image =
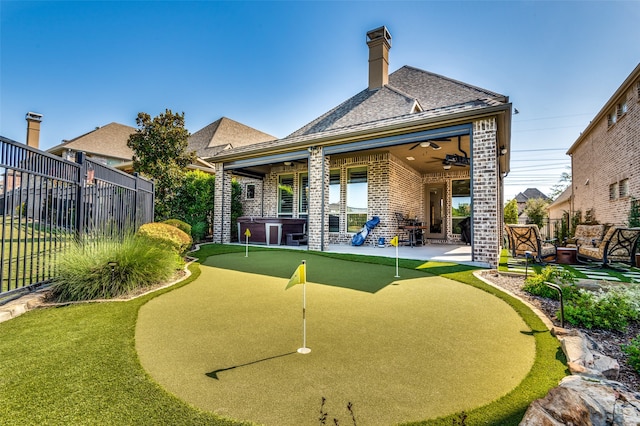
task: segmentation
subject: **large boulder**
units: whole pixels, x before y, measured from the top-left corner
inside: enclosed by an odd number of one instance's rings
[[[607,380],[600,380],[579,375],[573,375],[564,378],[558,387],[551,390],[545,398],[534,401],[529,407],[520,425],[541,426],[571,425],[578,426],[605,426],[610,425],[627,426],[640,424],[640,393],[635,392],[618,382]]]
[[[600,378],[604,378],[614,380],[618,379],[620,369],[618,361],[608,356],[604,355],[602,348],[592,339],[587,335],[578,330],[558,328],[554,328],[552,332],[558,338],[561,343],[562,348],[567,358],[567,364],[572,374],[578,374]]]

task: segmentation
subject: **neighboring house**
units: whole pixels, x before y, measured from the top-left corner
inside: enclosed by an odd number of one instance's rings
[[[94,160],[113,166],[127,172],[133,172],[133,166],[132,159],[135,153],[126,145],[130,135],[136,132],[136,128],[116,123],[111,123],[47,150],[52,154],[57,155],[71,161],[75,161],[77,152],[84,152]],[[213,173],[213,166],[206,161],[206,159],[223,150],[276,139],[275,137],[259,131],[230,119],[223,117],[189,136],[187,151],[195,151],[197,156],[196,161],[187,168],[200,170],[209,173]]]
[[[71,161],[76,161],[76,154],[79,152],[84,152],[93,160],[111,166],[115,167],[131,161],[133,156],[133,152],[127,145],[127,141],[130,135],[136,131],[135,127],[128,126],[114,122],[103,126],[70,140],[66,140],[61,144],[46,150],[50,153]]]
[[[528,188],[523,192],[521,192],[514,197],[516,199],[518,207],[518,212],[520,216],[524,210],[526,206],[527,201],[531,199],[542,199],[550,203],[553,200],[536,188]]]
[[[187,151],[195,151],[198,157],[206,160],[221,152],[221,151],[262,142],[275,140],[278,138],[260,131],[225,117],[222,117],[189,136]]]
[[[640,64],[635,68],[568,150],[567,154],[571,156],[572,168],[572,212],[581,211],[583,219],[587,213],[596,222],[617,225],[626,225],[632,199],[640,199]]]
[[[570,214],[571,210],[571,199],[572,195],[571,186],[569,186],[560,194],[556,198],[548,207],[548,216],[550,221],[557,221],[563,219],[565,216],[565,214]]]
[[[458,223],[470,214],[472,219],[472,261],[496,267],[498,263],[502,229],[503,179],[509,168],[511,105],[506,96],[409,66],[388,74],[388,56],[392,38],[385,26],[366,33],[369,52],[369,87],[285,138],[221,151],[207,159],[216,166],[216,199],[214,207],[214,242],[227,244],[231,239],[231,185],[231,179],[239,175],[251,179],[252,206],[245,204],[245,214],[267,217],[290,218],[306,218],[309,249],[319,251],[327,249],[330,243],[348,243],[369,217],[378,216],[381,221],[367,241],[374,244],[379,236],[390,240],[397,232],[396,212],[425,223],[427,240],[454,243],[460,240]]]
[[[553,200],[536,188],[528,188],[523,192],[521,192],[514,197],[516,199],[518,207],[518,223],[524,224],[528,223],[529,219],[525,211],[526,205],[528,200],[533,199],[541,199],[549,203]]]

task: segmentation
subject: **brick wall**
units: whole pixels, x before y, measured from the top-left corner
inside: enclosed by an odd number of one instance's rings
[[[640,198],[640,101],[638,94],[640,81],[636,81],[627,92],[623,93],[621,98],[615,100],[615,105],[626,100],[628,109],[626,113],[618,117],[616,124],[609,125],[607,117],[602,118],[584,138],[582,142],[575,150],[572,156],[572,185],[574,200],[573,211],[581,210],[583,220],[588,209],[593,209],[597,222],[618,225],[627,225],[631,197]],[[619,193],[612,201],[609,194],[610,185],[616,184],[619,192],[620,183],[628,178],[628,196],[621,198]]]
[[[469,169],[457,170],[453,168],[449,170],[437,173],[433,173],[423,176],[423,182],[426,191],[428,188],[439,187],[443,188],[444,202],[443,210],[444,210],[446,217],[444,224],[444,239],[436,242],[460,242],[460,234],[453,234],[453,227],[451,214],[448,213],[452,211],[452,205],[451,201],[452,193],[452,180],[470,179]],[[423,218],[427,219],[426,211]]]
[[[497,131],[497,121],[494,118],[473,122],[472,187],[473,200],[472,204],[473,212],[473,261],[486,263],[492,267],[497,267],[499,261],[500,245],[499,219],[500,201],[500,178],[498,174],[497,149],[496,143]]]
[[[213,243],[230,243],[231,221],[231,183],[233,176],[231,172],[227,171],[223,171],[223,163],[215,163],[216,178],[215,181],[214,208],[213,235]]]
[[[246,216],[263,217],[263,202],[262,200],[264,188],[264,184],[263,180],[251,178],[243,176],[235,176],[236,179],[241,186],[242,190],[242,196],[241,200],[243,208],[243,215]],[[253,199],[247,199],[247,185],[254,185],[255,190]]]

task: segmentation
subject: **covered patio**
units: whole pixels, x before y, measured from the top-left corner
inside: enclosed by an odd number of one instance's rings
[[[407,246],[402,246],[398,247],[398,258],[404,259],[445,262],[481,267],[491,267],[487,264],[482,262],[476,262],[472,261],[472,249],[470,245],[454,244],[427,244],[420,246],[413,247]],[[380,247],[373,245],[354,246],[343,244],[329,244],[325,252],[336,253],[364,255],[366,256],[395,257],[396,253],[395,247],[391,246]],[[280,249],[301,250],[308,250],[307,246],[276,246]],[[250,245],[250,247],[259,247],[264,248],[264,245]]]

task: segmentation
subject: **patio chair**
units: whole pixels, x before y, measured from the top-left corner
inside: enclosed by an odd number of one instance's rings
[[[633,266],[635,263],[635,254],[638,249],[638,242],[640,238],[640,228],[627,228],[612,226],[599,244],[585,244],[578,247],[578,260],[584,263],[588,263],[593,264],[598,267],[611,267],[614,262],[624,263]]]
[[[530,252],[532,257],[536,263],[544,263],[545,260],[550,261],[556,260],[557,250],[555,243],[555,239],[547,240],[542,239],[537,225],[533,224],[528,225],[510,224],[505,225],[509,241],[510,250],[512,257],[517,257],[526,258],[526,253]]]

